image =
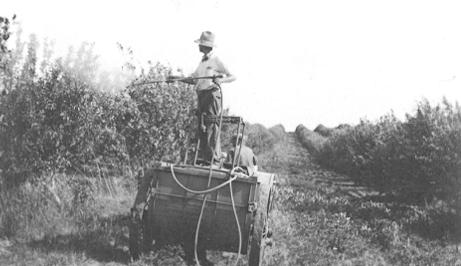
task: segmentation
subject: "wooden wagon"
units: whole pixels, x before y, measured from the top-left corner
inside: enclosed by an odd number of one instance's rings
[[[145,203],[141,211],[133,206],[130,230],[130,252],[133,258],[137,258],[142,252],[148,251],[154,247],[153,243],[159,245],[185,242],[197,229],[197,224],[199,220],[199,242],[208,250],[217,250],[238,253],[240,248],[240,254],[247,254],[249,265],[261,265],[263,258],[264,246],[269,236],[268,217],[271,206],[275,176],[269,173],[257,172],[252,176],[234,173],[229,169],[222,167],[215,169],[199,165],[195,161],[191,164],[181,164],[177,165],[165,164],[146,170],[141,178],[144,182],[149,184],[147,190],[137,193],[145,193]],[[205,191],[213,190],[207,193],[193,193],[193,191]],[[202,203],[206,194],[206,204]]]

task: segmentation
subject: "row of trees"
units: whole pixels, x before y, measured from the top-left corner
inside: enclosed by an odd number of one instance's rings
[[[53,43],[44,40],[42,53],[37,52],[40,44],[33,34],[27,43],[23,42],[17,33],[16,48],[7,49],[7,41],[10,34],[10,22],[2,17],[2,54],[0,110],[0,181],[10,185],[18,184],[31,177],[39,177],[45,172],[74,170],[83,172],[83,166],[89,163],[107,163],[110,167],[139,165],[162,159],[174,161],[178,160],[189,140],[187,132],[193,132],[194,118],[193,112],[195,96],[194,92],[181,84],[157,85],[149,85],[119,89],[115,93],[104,90],[109,84],[98,79],[97,57],[94,53],[92,45],[85,43],[74,53],[71,48],[66,57],[53,58]],[[133,80],[141,81],[160,78],[168,75],[171,69],[160,64],[152,64],[147,68],[142,70]]]
[[[78,171],[83,172],[87,165],[95,164],[104,165],[115,170],[129,167],[133,169],[157,160],[179,161],[185,153],[194,135],[196,124],[195,105],[196,96],[194,91],[182,83],[135,86],[124,86],[126,82],[117,83],[100,77],[98,68],[97,57],[93,51],[93,45],[84,42],[75,54],[73,47],[65,57],[54,57],[54,44],[46,40],[41,42],[32,34],[27,42],[22,41],[19,27],[14,49],[7,49],[6,42],[10,34],[10,27],[2,27],[2,68],[0,74],[3,93],[0,98],[0,181],[10,185],[18,184],[33,177],[40,177],[44,173],[59,171]],[[276,140],[273,134],[261,125],[256,124],[247,126],[248,144],[257,154],[271,148]],[[160,64],[151,64],[134,75],[135,65],[128,62],[124,67],[129,71],[120,79],[141,82],[153,79],[161,79],[170,74],[171,69]],[[230,138],[232,128],[224,126],[224,137]],[[12,25],[8,20],[2,19],[4,25]],[[132,51],[119,47],[131,55]],[[276,128],[284,133],[284,129]]]
[[[315,154],[318,161],[325,166],[350,175],[358,182],[372,187],[384,193],[422,202],[437,198],[445,200],[455,206],[460,206],[461,200],[461,109],[458,104],[454,105],[445,100],[436,106],[432,106],[427,100],[422,100],[417,106],[416,114],[407,114],[405,121],[400,121],[392,113],[382,117],[375,123],[368,121],[362,121],[357,126],[336,131],[327,140],[323,139],[320,147]]]

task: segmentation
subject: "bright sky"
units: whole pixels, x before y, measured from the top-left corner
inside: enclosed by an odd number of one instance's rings
[[[234,82],[223,86],[225,106],[230,107],[232,113],[243,116],[245,120],[270,126],[280,123],[290,132],[301,123],[312,129],[320,123],[330,127],[345,123],[357,124],[360,118],[376,119],[392,110],[402,119],[404,112],[413,112],[417,102],[424,97],[437,104],[445,95],[450,102],[461,101],[461,3],[457,1],[424,1],[324,0],[320,1],[306,0],[295,1],[283,0],[237,0],[219,1],[215,0],[95,1],[84,0],[72,1],[27,1],[2,1],[0,15],[11,16],[16,13],[25,33],[37,33],[40,39],[46,37],[56,40],[56,46],[64,51],[69,44],[77,46],[83,41],[94,42],[104,68],[121,67],[121,54],[117,49],[116,42],[131,47],[140,62],[157,61],[192,72],[202,57],[194,41],[205,30],[215,31],[217,46],[216,53],[238,79]]]

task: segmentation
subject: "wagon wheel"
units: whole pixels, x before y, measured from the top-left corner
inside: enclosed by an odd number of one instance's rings
[[[262,265],[264,255],[265,243],[265,236],[264,231],[267,224],[267,217],[265,213],[261,212],[256,215],[254,224],[253,228],[253,232],[251,237],[249,249],[248,254],[249,252],[249,257],[248,261],[250,266],[258,266]]]
[[[272,193],[273,177],[266,183],[261,183],[259,189],[257,204],[258,207],[256,211],[252,230],[252,234],[250,239],[249,252],[249,266],[257,266],[261,265],[264,257],[264,250],[266,246],[266,242],[268,227],[268,214],[270,209],[271,203],[273,197]]]
[[[144,211],[142,216],[137,210],[132,209],[130,224],[129,229],[129,249],[132,260],[137,260],[141,254],[149,252],[151,248],[152,242],[152,233],[147,221],[148,221],[146,213]]]
[[[131,211],[131,214],[129,226],[129,246],[130,256],[132,260],[137,260],[139,259],[141,242],[142,242],[142,238],[141,238],[143,234],[142,231],[141,220],[139,212],[133,208]]]

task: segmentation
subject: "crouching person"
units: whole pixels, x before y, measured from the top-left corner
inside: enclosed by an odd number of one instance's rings
[[[249,176],[253,176],[257,172],[258,168],[257,163],[257,159],[252,150],[252,149],[246,146],[246,141],[247,137],[240,134],[237,136],[232,137],[231,142],[232,144],[237,143],[237,151],[233,148],[228,152],[227,161],[228,163],[232,164],[234,159],[234,155],[237,154],[238,161],[238,165],[246,171]]]

